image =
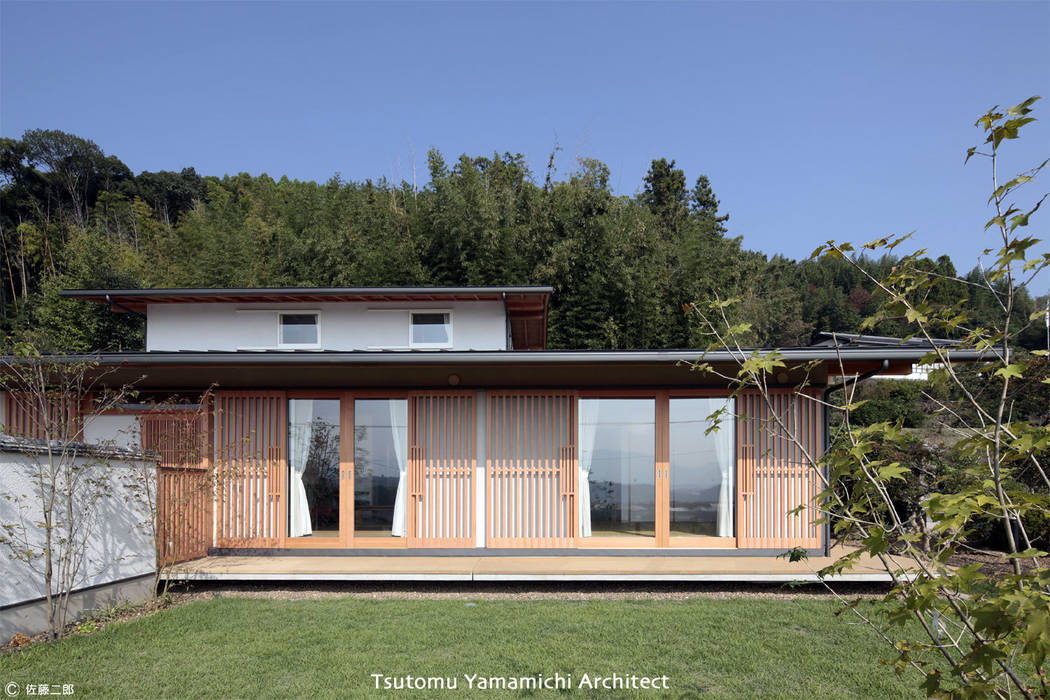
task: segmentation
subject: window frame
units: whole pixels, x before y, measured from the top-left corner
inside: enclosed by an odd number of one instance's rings
[[[450,309],[411,309],[408,313],[408,343],[410,349],[445,349],[452,348],[454,339],[453,334],[453,311]],[[443,314],[447,316],[448,341],[441,343],[418,343],[414,341],[414,317],[417,315],[429,314],[434,315],[439,314]]]
[[[276,347],[280,349],[321,349],[321,312],[318,310],[282,310],[277,312],[277,342]],[[315,320],[315,325],[317,340],[313,343],[287,343],[283,342],[283,326],[282,319],[286,316],[313,316]]]
[[[741,510],[739,500],[739,454],[734,455],[734,537],[722,537],[698,535],[669,537],[669,517],[670,475],[669,451],[670,445],[669,401],[673,398],[729,398],[732,393],[726,388],[687,388],[665,389],[612,388],[604,389],[588,388],[578,390],[576,398],[650,398],[656,400],[656,462],[654,466],[657,494],[657,537],[618,536],[614,537],[579,537],[579,514],[577,520],[575,533],[577,549],[626,548],[652,548],[664,550],[675,548],[702,549],[739,549],[739,541]],[[578,432],[579,411],[577,410],[577,428]],[[579,459],[579,445],[577,445],[577,459]]]

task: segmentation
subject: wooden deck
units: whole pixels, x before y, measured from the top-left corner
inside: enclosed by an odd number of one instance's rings
[[[283,581],[655,581],[762,582],[817,581],[816,571],[831,563],[835,557],[811,557],[808,561],[795,563],[773,556],[697,556],[633,555],[601,556],[584,555],[562,556],[427,556],[423,555],[381,556],[211,556],[179,564],[171,571],[171,578],[178,580]],[[850,573],[833,579],[842,582],[882,582],[890,579],[875,561],[863,560]]]

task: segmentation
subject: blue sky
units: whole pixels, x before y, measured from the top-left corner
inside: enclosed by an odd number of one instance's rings
[[[345,179],[387,178],[426,181],[425,151],[436,146],[450,161],[462,153],[522,152],[541,181],[548,154],[557,144],[559,176],[571,171],[578,156],[607,162],[617,192],[635,193],[653,157],[674,158],[692,183],[701,172],[709,176],[736,235],[750,248],[800,258],[828,238],[859,241],[917,229],[917,243],[935,253],[948,252],[962,270],[972,267],[981,249],[996,244],[983,230],[989,173],[980,161],[963,167],[963,151],[981,139],[972,122],[992,104],[1014,104],[1033,94],[1047,95],[1023,139],[1003,159],[1006,172],[1029,166],[1050,154],[1050,2],[713,3],[310,3],[2,2],[0,8],[0,135],[18,138],[28,128],[57,128],[91,139],[137,171],[194,167],[202,174],[262,173],[323,181],[339,171]]]

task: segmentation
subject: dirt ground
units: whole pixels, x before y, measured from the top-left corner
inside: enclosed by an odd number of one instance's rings
[[[806,584],[794,587],[778,584],[674,583],[481,583],[437,582],[431,583],[409,582],[374,583],[360,582],[281,584],[246,583],[242,584],[197,582],[172,589],[180,597],[239,597],[300,600],[346,597],[374,599],[493,600],[613,600],[634,599],[657,600],[684,600],[698,598],[831,598],[835,594],[822,584]],[[879,584],[835,584],[834,591],[845,597],[869,596],[874,597],[884,595],[888,588]]]

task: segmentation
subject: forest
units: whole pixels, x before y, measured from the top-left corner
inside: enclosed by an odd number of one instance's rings
[[[654,159],[635,196],[613,193],[609,167],[598,160],[580,159],[570,174],[558,175],[553,152],[542,175],[535,174],[521,154],[462,155],[452,163],[436,150],[428,152],[429,181],[421,187],[384,180],[345,181],[337,174],[324,183],[243,174],[219,177],[198,174],[194,168],[134,174],[116,155],[108,155],[93,141],[57,130],[28,130],[20,139],[0,138],[0,335],[10,339],[29,333],[55,350],[140,349],[143,345],[143,320],[131,314],[114,314],[102,306],[59,298],[57,291],[68,288],[336,286],[550,285],[553,289],[548,341],[551,348],[623,349],[703,347],[708,345],[687,305],[735,296],[732,320],[751,323],[748,342],[760,347],[809,344],[820,331],[855,331],[879,303],[879,292],[850,261],[827,259],[797,261],[744,248],[706,175],[689,176],[671,159]],[[991,295],[972,285],[965,304],[977,318],[997,312]],[[1023,326],[1046,299],[1032,299],[1022,288],[1015,313]],[[892,270],[896,257],[855,259],[877,278]],[[1042,324],[1031,324],[1019,341],[1032,349],[1046,343]],[[956,275],[952,260],[945,256],[921,261],[938,274]],[[875,333],[906,336],[904,321],[882,321]],[[963,276],[976,281],[979,269]],[[957,302],[957,289],[944,293]]]

